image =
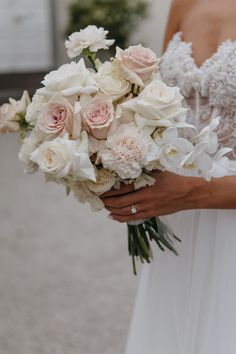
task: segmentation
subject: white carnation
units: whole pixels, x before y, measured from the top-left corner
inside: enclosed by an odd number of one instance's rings
[[[104,149],[99,153],[104,167],[116,172],[122,179],[133,179],[138,177],[142,174],[142,169],[152,161],[157,160],[159,156],[159,149],[153,141],[149,134],[142,131],[140,132],[134,124],[122,124],[114,134],[109,136],[106,142]]]
[[[74,58],[80,55],[84,49],[88,49],[92,52],[96,52],[100,49],[107,49],[114,44],[115,40],[108,40],[106,39],[108,32],[101,27],[99,28],[93,25],[89,25],[88,27],[77,32],[72,33],[69,37],[69,40],[66,41],[65,44],[69,58]]]

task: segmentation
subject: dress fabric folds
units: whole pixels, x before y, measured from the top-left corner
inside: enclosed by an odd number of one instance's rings
[[[154,260],[152,264],[143,266],[128,339],[125,354],[236,354],[236,210],[194,210],[180,212],[162,219],[174,230],[183,243],[176,243],[179,254],[179,258],[168,251],[162,252],[154,246]],[[189,115],[188,120],[197,124],[201,128],[213,118],[221,115],[221,121],[218,133],[220,145],[231,147],[232,151],[229,175],[236,175],[236,43],[230,40],[223,43],[212,57],[204,62],[200,69],[196,64],[192,56],[191,43],[183,42],[181,32],[174,36],[163,58],[161,66],[161,74],[164,81],[170,85],[178,85],[186,100],[186,105],[189,109]]]

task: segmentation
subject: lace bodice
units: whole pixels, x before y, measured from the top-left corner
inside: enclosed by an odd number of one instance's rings
[[[216,52],[199,67],[197,65],[192,55],[192,44],[182,41],[182,33],[176,33],[170,43],[163,57],[160,70],[162,78],[166,84],[180,87],[181,92],[186,99],[186,104],[189,109],[189,113],[188,120],[201,128],[208,123],[213,118],[217,116],[221,116],[221,122],[217,132],[220,145],[230,147],[234,150],[231,155],[232,159],[236,160],[236,41],[228,40],[221,44]]]

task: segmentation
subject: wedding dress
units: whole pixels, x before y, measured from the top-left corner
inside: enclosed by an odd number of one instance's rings
[[[182,244],[176,244],[179,254],[179,258],[168,251],[163,253],[155,246],[154,255],[154,260],[152,264],[143,266],[138,293],[137,297],[126,350],[126,354],[236,354],[236,210],[198,210],[181,212],[163,218],[182,240]],[[220,45],[216,53],[198,68],[192,54],[192,45],[183,41],[181,33],[177,33],[170,43],[161,63],[161,76],[168,85],[177,85],[186,99],[186,104],[190,110],[188,119],[201,127],[214,117],[221,116],[221,121],[218,131],[219,142],[221,146],[227,146],[232,148],[229,174],[236,175],[236,42],[229,40]]]

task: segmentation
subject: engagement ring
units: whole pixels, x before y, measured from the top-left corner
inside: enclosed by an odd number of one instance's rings
[[[131,212],[133,215],[137,213],[137,210],[133,204],[131,207]]]

